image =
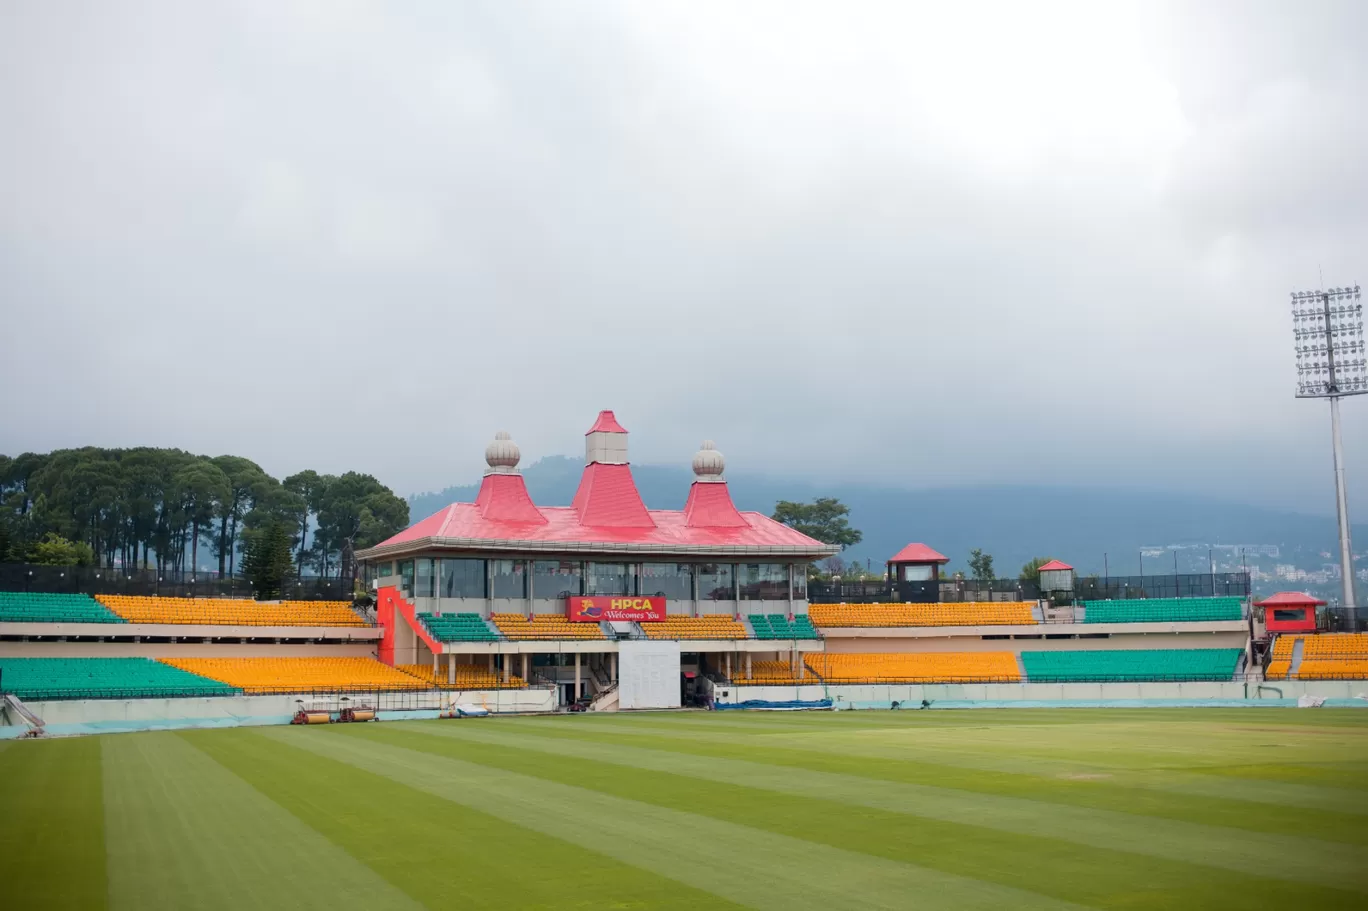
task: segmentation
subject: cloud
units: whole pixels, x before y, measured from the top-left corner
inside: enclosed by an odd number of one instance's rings
[[[1324,512],[1330,505],[1324,406],[1294,400],[1286,292],[1361,278],[1368,136],[1357,115],[1368,80],[1354,41],[1367,15],[1358,3],[1095,4],[699,3],[424,3],[257,3],[207,8],[162,2],[83,7],[13,6],[0,13],[0,198],[0,297],[9,350],[0,363],[0,451],[148,443],[253,456],[273,471],[367,469],[404,493],[470,478],[494,430],[512,430],[526,456],[573,451],[597,408],[614,407],[632,431],[636,460],[685,463],[703,437],[715,438],[734,468],[815,478],[856,475],[911,486],[982,482],[1121,483],[1186,489]],[[1368,469],[1368,420],[1345,404],[1351,479]]]

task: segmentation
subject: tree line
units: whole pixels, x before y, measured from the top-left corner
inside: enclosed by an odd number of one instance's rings
[[[281,551],[288,546],[289,571],[301,573],[308,568],[325,577],[352,578],[355,550],[371,546],[408,526],[408,504],[372,476],[355,472],[333,475],[306,470],[277,481],[250,459],[232,455],[209,457],[174,449],[88,447],[0,457],[0,561],[138,568],[170,572],[201,571],[203,550],[220,578],[237,572],[239,556],[268,541],[277,568]]]

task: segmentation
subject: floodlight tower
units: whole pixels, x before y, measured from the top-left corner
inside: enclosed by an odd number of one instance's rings
[[[1342,579],[1343,607],[1356,607],[1340,418],[1339,398],[1368,392],[1368,363],[1366,359],[1360,286],[1291,293],[1298,377],[1297,398],[1328,398],[1330,409]]]

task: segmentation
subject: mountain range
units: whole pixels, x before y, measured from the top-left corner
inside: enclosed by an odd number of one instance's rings
[[[997,575],[1014,577],[1023,563],[1037,556],[1060,557],[1082,573],[1138,574],[1142,567],[1149,574],[1173,572],[1174,553],[1140,555],[1142,548],[1177,547],[1180,572],[1205,572],[1208,548],[1217,545],[1278,545],[1280,556],[1248,555],[1247,564],[1271,572],[1276,562],[1312,569],[1333,561],[1324,555],[1336,551],[1335,518],[1269,509],[1186,494],[1135,489],[1056,486],[981,486],[905,489],[858,481],[815,482],[729,473],[730,490],[739,509],[771,513],[777,500],[808,500],[820,496],[834,496],[850,507],[850,523],[863,532],[863,541],[846,552],[846,559],[868,560],[876,569],[907,542],[922,541],[951,558],[950,569],[966,569],[969,549],[978,547],[995,556]],[[524,469],[526,482],[534,503],[565,506],[572,500],[583,466],[581,459],[549,456]],[[682,509],[693,477],[688,468],[634,464],[633,473],[644,502],[652,509]],[[478,482],[410,497],[411,517],[415,522],[454,502],[473,502]],[[1217,569],[1240,568],[1239,551],[1217,551]],[[1357,541],[1368,542],[1368,526],[1354,526]]]

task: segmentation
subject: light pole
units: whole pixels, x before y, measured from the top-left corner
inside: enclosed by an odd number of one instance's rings
[[[1345,480],[1339,402],[1340,397],[1368,393],[1368,365],[1366,361],[1360,286],[1291,293],[1291,298],[1298,377],[1297,398],[1325,398],[1329,400],[1331,419],[1333,464],[1335,478],[1342,584],[1343,607],[1355,607],[1353,564]]]

